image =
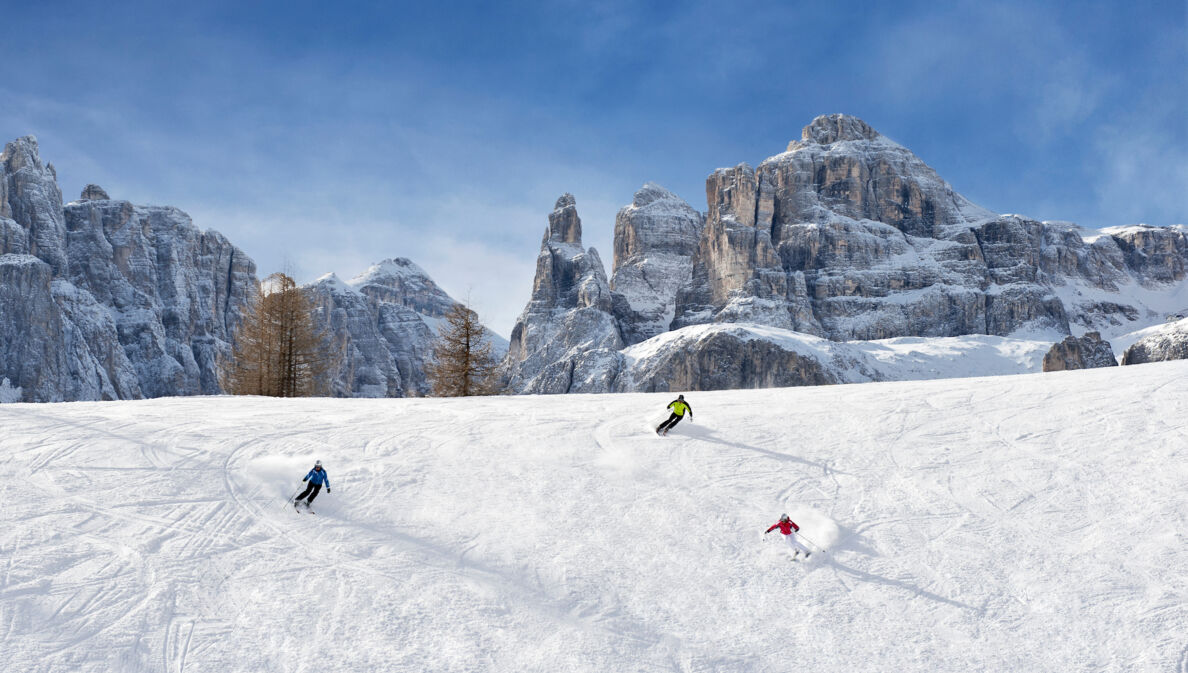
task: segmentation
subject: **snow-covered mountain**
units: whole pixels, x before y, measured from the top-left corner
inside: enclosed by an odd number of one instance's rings
[[[64,205],[53,166],[42,162],[35,138],[26,136],[8,144],[0,156],[0,402],[106,400],[220,393],[216,362],[229,352],[234,330],[256,289],[255,262],[216,231],[200,231],[185,213],[173,207],[143,206],[110,198],[102,188],[88,184],[79,199]],[[423,370],[439,321],[455,303],[424,271],[406,259],[390,259],[374,266],[347,284],[330,274],[314,283],[321,312],[345,350],[344,362],[334,381],[334,394],[367,397],[423,394],[428,390]],[[507,342],[493,333],[492,342],[498,358],[506,352]]]
[[[1084,236],[1075,225],[991,213],[964,198],[914,154],[852,116],[830,115],[814,119],[785,151],[762,162],[756,170],[745,164],[713,172],[707,180],[708,211],[703,224],[690,206],[656,185],[645,185],[615,223],[615,282],[608,285],[596,251],[581,249],[580,230],[563,241],[551,229],[542,247],[532,301],[521,317],[506,366],[513,389],[522,392],[590,392],[631,389],[636,381],[661,386],[660,380],[632,369],[637,362],[623,349],[644,339],[665,338],[645,350],[678,345],[687,352],[669,354],[672,363],[699,361],[703,376],[666,377],[692,390],[719,387],[722,372],[745,363],[743,375],[727,377],[740,387],[770,386],[774,376],[789,386],[796,377],[773,371],[787,364],[781,344],[808,334],[839,342],[978,335],[1051,342],[1097,330],[1107,341],[1164,320],[1167,314],[1188,308],[1188,230],[1184,227],[1121,226]],[[784,331],[763,348],[746,338],[745,353],[729,345],[728,332],[694,332],[687,338],[669,338],[664,332],[714,324],[758,325]],[[596,291],[596,304],[556,292],[540,294],[570,275]],[[842,367],[824,377],[842,381],[849,376]],[[800,383],[820,382],[817,374],[805,370]],[[649,203],[661,204],[644,216]]]
[[[0,157],[0,377],[26,401],[117,399],[219,393],[216,359],[228,351],[231,334],[255,286],[255,264],[218,232],[198,230],[183,211],[170,207],[140,206],[111,198],[100,188],[90,184],[79,200],[63,205],[53,166],[40,160],[36,139],[30,136],[8,143]]]
[[[1188,360],[1037,375],[687,394],[696,416],[660,439],[650,430],[671,394],[373,400],[354,399],[168,398],[137,402],[0,406],[6,480],[0,541],[0,645],[6,670],[42,673],[141,671],[507,672],[710,671],[745,673],[892,671],[899,673],[1066,671],[1179,672],[1188,667],[1188,547],[1184,484],[1188,479]],[[332,486],[313,503],[317,516],[296,513],[287,503],[316,458],[324,462]],[[794,563],[776,533],[762,534],[785,511],[808,539],[828,549]]]
[[[318,315],[344,349],[342,362],[334,376],[333,395],[348,397],[383,397],[422,396],[429,393],[430,388],[423,366],[432,359],[433,343],[445,316],[458,303],[436,284],[425,271],[407,258],[395,258],[379,262],[348,282],[344,282],[331,272],[309,285],[317,297]],[[507,350],[507,341],[488,329],[495,358],[502,358]]]

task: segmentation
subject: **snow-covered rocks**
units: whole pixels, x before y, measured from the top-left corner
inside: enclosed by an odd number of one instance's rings
[[[839,341],[873,341],[914,337],[945,338],[979,334],[1049,343],[1070,334],[1098,331],[1110,338],[1149,325],[1184,287],[1188,259],[1185,227],[1120,227],[1086,238],[1075,225],[993,213],[966,200],[921,159],[853,116],[829,115],[815,118],[784,151],[753,168],[746,164],[715,170],[707,179],[707,213],[691,258],[689,239],[695,220],[669,193],[648,184],[620,214],[615,229],[616,266],[610,299],[604,298],[595,316],[577,317],[577,302],[538,301],[564,268],[572,275],[579,265],[557,263],[561,243],[569,246],[567,260],[582,260],[580,274],[589,280],[601,277],[576,239],[546,238],[533,293],[538,310],[526,310],[520,333],[542,332],[535,342],[552,346],[538,350],[531,372],[555,371],[560,382],[582,357],[581,349],[606,351],[614,320],[625,345],[636,345],[671,331],[702,325],[747,323]],[[673,339],[668,364],[686,373],[659,377],[699,385],[691,373],[701,348],[708,349],[697,370],[771,358],[770,368],[746,365],[729,385],[749,387],[783,379],[779,367],[791,366],[787,381],[813,378],[775,349],[760,348],[729,333]],[[510,380],[513,392],[572,392],[563,385],[523,386],[528,377]],[[630,378],[634,365],[601,351],[594,359]],[[641,247],[642,233],[657,232],[670,247]],[[649,202],[664,202],[663,217],[644,218]],[[1089,348],[1091,363],[1105,364],[1097,348]],[[565,337],[558,342],[556,326],[565,324]],[[573,330],[590,329],[585,341]],[[632,310],[620,311],[622,298]]]
[[[66,234],[62,211],[62,196],[52,164],[43,163],[39,154],[37,139],[32,136],[26,136],[8,143],[0,154],[0,218],[8,218],[17,222],[27,233],[27,251],[48,263],[57,275],[64,273],[66,265]]]
[[[1153,333],[1145,336],[1132,345],[1124,352],[1122,360],[1123,365],[1139,364],[1169,360],[1188,359],[1188,317],[1167,324]]]
[[[106,193],[93,185],[84,190],[85,199],[63,206],[53,167],[40,161],[36,140],[28,136],[8,144],[0,158],[0,251],[11,253],[2,259],[4,282],[0,287],[0,349],[1,375],[12,379],[27,401],[117,399],[221,392],[217,377],[217,360],[229,350],[230,337],[255,283],[255,264],[217,232],[198,230],[181,210],[105,199]]]
[[[1044,358],[1042,368],[1044,372],[1118,366],[1109,342],[1102,339],[1098,332],[1090,332],[1079,338],[1072,335],[1053,345]]]
[[[595,249],[583,250],[581,238],[581,224],[573,195],[565,194],[557,200],[542,241],[531,298],[514,327],[503,369],[510,390],[526,393],[598,392],[608,390],[622,360],[617,351],[625,346],[618,317],[628,312],[625,299],[611,291],[601,259]]]
[[[331,384],[331,394],[342,397],[400,397],[407,393],[391,352],[389,343],[380,332],[370,303],[366,297],[331,273],[306,286],[312,293],[315,302],[317,319],[333,338],[342,359]]]
[[[314,294],[318,310],[317,317],[328,329],[342,353],[342,361],[334,375],[332,394],[344,397],[395,397],[428,395],[431,387],[423,369],[431,361],[434,342],[440,322],[458,302],[438,286],[422,268],[406,258],[393,258],[377,263],[346,283],[331,272],[307,286]],[[494,356],[501,357],[507,350],[506,341],[488,329]]]
[[[821,385],[880,379],[864,355],[848,346],[809,335],[753,324],[740,323],[692,326],[669,332],[624,350],[625,365],[613,388],[620,392],[693,391]]]
[[[234,330],[255,289],[255,263],[218,232],[198,230],[185,212],[172,207],[138,206],[119,200],[88,200],[69,203],[64,208],[69,244],[69,279],[110,310],[129,360],[134,364],[144,397],[221,393],[217,375],[219,358],[228,354]]]
[[[693,256],[696,251],[704,223],[703,216],[678,196],[654,183],[648,183],[635,193],[632,203],[622,208],[616,216],[614,242],[614,269],[610,282],[611,289],[624,297],[632,313],[621,317],[625,341],[629,344],[638,343],[670,329],[675,310],[677,292],[691,277]]]

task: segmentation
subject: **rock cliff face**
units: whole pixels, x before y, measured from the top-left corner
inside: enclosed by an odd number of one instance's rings
[[[1168,324],[1154,333],[1144,337],[1126,349],[1123,355],[1122,364],[1129,365],[1170,360],[1188,359],[1188,319],[1183,319]]]
[[[1109,342],[1102,340],[1098,332],[1090,332],[1079,338],[1070,336],[1053,345],[1042,361],[1042,371],[1047,372],[1114,366],[1119,366]]]
[[[581,238],[581,223],[573,196],[567,193],[557,200],[542,242],[531,299],[514,326],[502,373],[510,389],[527,393],[594,392],[608,390],[618,372],[621,356],[617,353],[625,344],[618,316],[631,314],[631,310],[624,297],[611,291],[601,259],[595,249],[583,250]]]
[[[335,375],[331,390],[336,397],[394,397],[427,395],[431,389],[423,368],[432,358],[433,343],[443,318],[458,302],[448,295],[418,266],[408,259],[398,258],[379,262],[346,284],[333,274],[328,274],[310,285],[317,297],[318,315],[343,349],[343,361]],[[492,347],[497,358],[507,351],[507,342],[492,332]]]
[[[1076,226],[992,213],[969,202],[915,155],[853,116],[831,115],[815,118],[784,151],[753,168],[745,163],[713,172],[707,180],[707,212],[703,225],[670,194],[648,184],[615,221],[615,272],[609,296],[593,251],[582,253],[571,196],[559,201],[539,259],[533,297],[513,333],[510,387],[518,392],[565,392],[624,389],[621,381],[642,381],[636,361],[616,357],[617,343],[633,345],[698,325],[747,323],[842,341],[971,335],[1068,335],[1098,330],[1119,334],[1147,324],[1158,314],[1143,301],[1182,285],[1188,266],[1188,236],[1184,227],[1122,226],[1085,240]],[[668,360],[687,375],[661,377],[694,387],[772,385],[779,375],[742,362],[767,362],[770,369],[799,369],[799,380],[814,380],[815,373],[748,341],[729,346],[732,335],[680,341],[685,352]],[[738,366],[748,373],[735,380],[710,371]],[[649,203],[672,203],[650,216]],[[580,285],[589,288],[582,301],[573,290]]]
[[[693,282],[680,293],[675,326],[716,322],[755,322],[843,340],[984,333],[1004,336],[1024,329],[1070,333],[1073,326],[1090,329],[1135,319],[1146,310],[1117,292],[1121,286],[1178,282],[1184,278],[1185,238],[1182,230],[1148,227],[1123,229],[1086,243],[1072,226],[1042,223],[1019,216],[999,216],[976,206],[957,193],[914,154],[852,117],[833,115],[816,118],[786,152],[764,161],[756,171],[745,164],[713,173],[707,181],[708,221],[694,264]],[[1114,300],[1100,301],[1100,290],[1118,295]]]
[[[46,401],[115,399],[219,393],[218,361],[229,352],[234,332],[257,284],[254,262],[217,232],[198,230],[184,212],[172,207],[141,206],[111,198],[99,185],[86,185],[79,200],[64,205],[52,166],[42,163],[35,138],[25,137],[8,144],[0,156],[0,375],[4,400]],[[343,349],[343,362],[331,385],[335,395],[373,397],[423,395],[429,391],[423,368],[431,353],[438,323],[456,303],[423,270],[404,258],[378,263],[348,285],[331,274],[313,284],[319,315]],[[507,342],[493,333],[492,344],[498,358],[507,351]]]
[[[12,219],[24,230],[26,251],[49,264],[55,274],[64,273],[66,265],[66,234],[62,208],[62,196],[52,164],[44,164],[40,158],[38,145],[35,137],[27,136],[7,144],[0,158],[0,218]]]
[[[186,214],[177,209],[136,205],[109,199],[101,188],[89,184],[81,200],[64,206],[52,166],[41,162],[35,138],[25,137],[8,144],[0,158],[0,253],[0,327],[0,378],[8,378],[26,401],[117,399],[220,392],[215,361],[229,349],[230,337],[255,283],[255,264],[217,232],[197,230]]]
[[[620,317],[626,343],[634,344],[669,330],[674,317],[677,291],[691,279],[692,263],[704,225],[704,217],[684,201],[659,185],[648,183],[635,193],[632,203],[619,211],[616,217],[614,240],[614,270],[610,283],[611,290],[623,296],[631,312]]]
[[[86,199],[67,204],[64,209],[68,238],[69,280],[111,311],[121,343],[136,372],[144,397],[221,393],[217,377],[217,359],[227,351],[240,315],[254,292],[255,264],[218,232],[197,230],[186,213],[171,207],[136,206],[127,201]]]

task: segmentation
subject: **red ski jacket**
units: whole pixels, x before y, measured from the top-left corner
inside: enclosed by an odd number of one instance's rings
[[[778,522],[765,531],[765,534],[770,532],[778,527],[783,535],[790,535],[793,530],[799,531],[799,526],[790,520],[788,521],[782,521]]]

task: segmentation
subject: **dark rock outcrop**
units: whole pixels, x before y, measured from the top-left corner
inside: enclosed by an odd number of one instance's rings
[[[1072,335],[1055,344],[1044,357],[1042,367],[1043,372],[1072,370],[1103,367],[1118,366],[1109,342],[1102,339],[1098,332],[1090,332],[1079,338]]]
[[[80,196],[80,200],[110,200],[110,198],[106,192],[100,186],[93,184],[87,184],[84,188]]]

